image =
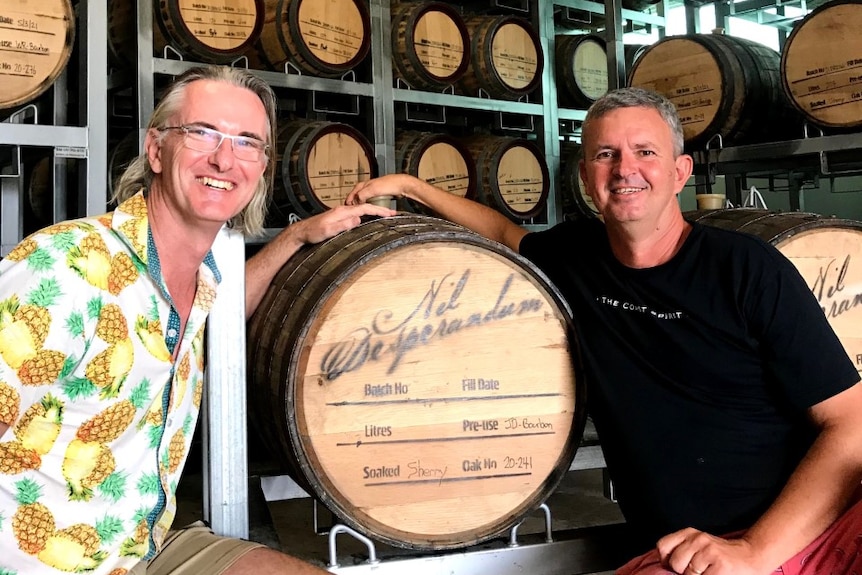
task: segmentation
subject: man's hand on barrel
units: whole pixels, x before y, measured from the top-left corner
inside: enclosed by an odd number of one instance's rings
[[[357,183],[345,199],[345,205],[363,205],[373,198],[386,196],[398,198],[408,197],[414,200],[419,200],[415,195],[410,193],[425,182],[408,174],[390,174]]]
[[[359,225],[363,216],[374,216],[387,217],[397,214],[395,210],[370,204],[338,206],[288,226],[246,262],[245,274],[246,280],[246,318],[250,317],[255,311],[272,279],[285,262],[295,254],[303,245],[319,243]]]
[[[396,215],[396,211],[389,208],[366,203],[361,204],[337,206],[322,213],[297,222],[289,227],[297,240],[304,244],[312,244],[321,242],[334,236],[341,232],[354,228],[361,223],[362,216],[372,216],[387,217]]]

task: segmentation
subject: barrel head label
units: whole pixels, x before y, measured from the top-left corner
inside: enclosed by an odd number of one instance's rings
[[[856,126],[862,124],[862,59],[859,55],[862,48],[859,30],[862,25],[862,12],[857,4],[840,4],[812,13],[801,22],[788,40],[782,59],[782,76],[787,94],[796,107],[816,124],[831,126]]]
[[[65,67],[71,54],[75,26],[70,2],[61,0],[45,1],[37,7],[26,0],[7,0],[0,8],[0,78],[3,88],[0,97],[0,108],[10,108],[34,99],[49,87]]]
[[[357,5],[360,0],[300,0],[298,12],[299,21],[298,26],[301,35],[307,47],[316,58],[323,62],[333,65],[344,64],[354,59],[362,48],[365,37],[365,28],[362,15]]]
[[[461,32],[450,16],[441,11],[435,10],[430,10],[418,19],[413,34],[413,44],[419,61],[428,73],[440,78],[445,79],[452,77],[461,67],[465,57],[464,47]]]
[[[450,193],[463,197],[468,193],[471,175],[464,156],[451,144],[444,142],[439,142],[429,146],[420,159],[416,176],[430,184]]]
[[[217,50],[231,51],[239,49],[248,41],[254,30],[257,17],[257,9],[254,0],[180,0],[179,9],[182,19],[194,38],[207,48]]]
[[[542,199],[542,195],[545,188],[545,177],[538,157],[525,146],[514,145],[501,156],[497,173],[497,181],[501,198],[512,211],[518,213],[527,213],[533,210]]]
[[[468,244],[441,241],[408,244],[388,251],[333,287],[310,330],[297,373],[297,425],[309,459],[325,473],[324,487],[330,495],[348,503],[367,524],[419,534],[431,541],[450,543],[465,532],[505,523],[542,490],[569,448],[575,417],[576,387],[566,321],[547,291],[536,279],[501,254]]]
[[[511,22],[500,26],[493,38],[491,45],[492,58],[495,70],[504,84],[515,90],[519,90],[527,87],[535,80],[538,69],[539,55],[533,39],[523,26]]]

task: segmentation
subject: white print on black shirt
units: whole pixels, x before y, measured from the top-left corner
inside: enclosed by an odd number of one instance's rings
[[[605,296],[598,296],[596,299],[599,303],[610,307],[617,308],[628,311],[637,312],[647,314],[658,319],[682,319],[682,311],[668,312],[660,312],[650,309],[646,306],[638,305],[632,303],[619,300]]]

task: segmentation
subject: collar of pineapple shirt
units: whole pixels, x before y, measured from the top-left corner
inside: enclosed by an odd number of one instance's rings
[[[167,325],[166,338],[166,344],[172,357],[179,342],[180,319],[163,278],[157,249],[153,237],[151,229],[148,224],[147,229],[147,264],[148,272],[160,289],[164,298],[170,305],[170,311]],[[210,270],[216,282],[221,284],[221,276],[211,250],[206,255],[203,262]]]

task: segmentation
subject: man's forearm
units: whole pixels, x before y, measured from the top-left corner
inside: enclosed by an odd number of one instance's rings
[[[246,306],[246,319],[250,318],[260,303],[275,274],[279,271],[286,261],[295,254],[304,244],[289,226],[280,233],[257,253],[246,262],[245,270],[246,284],[245,294]]]

